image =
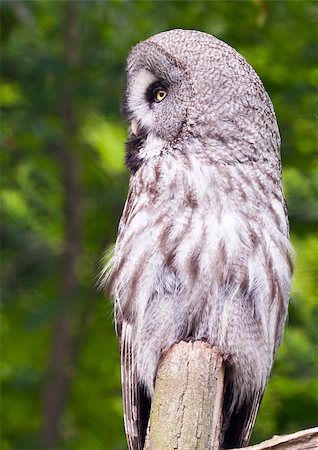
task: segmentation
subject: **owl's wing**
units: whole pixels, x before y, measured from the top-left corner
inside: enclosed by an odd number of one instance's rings
[[[122,399],[123,397],[124,419],[125,431],[127,439],[129,450],[142,450],[144,445],[150,409],[150,402],[143,388],[138,381],[137,373],[132,341],[132,325],[127,322],[123,317],[120,303],[120,299],[115,287],[112,286],[115,299],[114,312],[116,333],[120,341],[121,367]],[[122,237],[124,233],[129,218],[134,208],[136,198],[134,190],[134,182],[133,177],[131,177],[128,194],[120,222],[118,232],[116,246],[120,246]]]
[[[126,226],[128,220],[133,210],[135,204],[136,196],[134,186],[134,178],[133,175],[130,179],[129,187],[127,197],[122,214],[119,225],[118,233],[117,242],[120,242],[121,238]]]
[[[223,416],[226,422],[226,430],[224,435],[222,448],[226,449],[235,448],[239,448],[247,446],[253,430],[254,425],[259,408],[262,399],[263,393],[255,393],[251,399],[245,400],[241,406],[233,411],[229,417],[227,417],[227,412],[231,407],[232,398],[231,387],[228,387],[225,392],[223,408]]]
[[[121,370],[122,392],[124,411],[124,419],[125,429],[129,450],[143,450],[150,410],[150,401],[144,391],[143,387],[139,384],[137,376],[134,354],[132,347],[132,326],[124,320],[121,329]]]

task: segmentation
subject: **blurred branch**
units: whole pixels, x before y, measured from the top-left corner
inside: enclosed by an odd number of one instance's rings
[[[10,4],[16,15],[22,23],[34,29],[37,25],[36,19],[31,10],[26,6],[25,2],[23,2],[18,0],[14,0],[10,2]]]
[[[247,447],[246,450],[311,450],[316,450],[318,447],[318,427],[304,430],[288,435],[276,436],[259,444],[252,446]],[[240,450],[238,449],[232,449],[235,450]]]

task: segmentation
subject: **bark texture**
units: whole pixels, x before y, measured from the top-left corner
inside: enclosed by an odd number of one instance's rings
[[[182,341],[172,347],[163,357],[158,370],[144,450],[219,450],[221,439],[223,393],[224,387],[224,363],[222,357],[215,348],[211,348],[207,343],[198,341],[194,343]],[[246,450],[318,450],[318,427],[300,431],[289,435],[276,436],[257,445],[246,447]]]
[[[223,395],[224,369],[223,359],[214,348],[201,341],[193,343],[181,342],[175,345],[166,353],[159,367],[158,371],[149,424],[144,450],[205,450],[209,449],[214,450],[219,449],[221,434],[221,416]]]

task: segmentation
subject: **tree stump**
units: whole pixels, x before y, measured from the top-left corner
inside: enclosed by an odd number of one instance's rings
[[[221,438],[223,393],[224,387],[224,364],[223,359],[216,349],[204,342],[198,341],[193,343],[181,341],[166,352],[159,365],[144,450],[220,450]],[[318,450],[318,428],[313,428],[294,433],[289,435],[275,436],[271,439],[250,447],[246,447],[246,450]]]
[[[199,341],[193,343],[182,341],[172,347],[163,357],[158,370],[147,435],[144,450],[219,450],[220,445],[224,375],[224,365],[222,356],[207,343]]]

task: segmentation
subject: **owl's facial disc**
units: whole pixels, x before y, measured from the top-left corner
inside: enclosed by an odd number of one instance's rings
[[[126,146],[126,164],[132,171],[136,171],[141,165],[144,160],[156,155],[159,149],[163,148],[165,142],[154,132],[158,132],[159,127],[154,128],[157,123],[155,116],[157,107],[159,109],[166,99],[168,94],[168,88],[165,82],[156,78],[153,73],[145,69],[141,69],[135,76],[129,84],[127,88],[126,103],[124,107],[124,112],[130,123],[130,134]]]
[[[145,92],[145,98],[148,103],[150,108],[152,108],[154,103],[159,103],[161,102],[167,97],[168,93],[168,89],[165,83],[162,81],[157,80],[149,85]],[[130,123],[130,130],[133,135],[137,136],[138,134],[138,122],[136,118],[133,118]]]
[[[166,82],[157,78],[153,73],[143,67],[135,75],[129,83],[127,87],[126,104],[124,110],[131,125],[131,132],[136,135],[138,126],[150,130],[148,131],[158,131],[158,126],[156,130],[155,129],[156,122],[155,117],[158,109],[162,109],[162,104],[167,100],[168,92],[168,86]]]
[[[184,126],[187,119],[187,111],[192,97],[188,95],[191,90],[183,69],[175,64],[175,60],[170,57],[155,46],[151,45],[141,49],[141,51],[134,50],[128,61],[127,68],[127,85],[124,109],[125,114],[130,126],[130,132],[126,146],[126,164],[132,171],[136,171],[143,163],[166,152],[173,151],[173,147]],[[137,52],[136,56],[132,55]]]

